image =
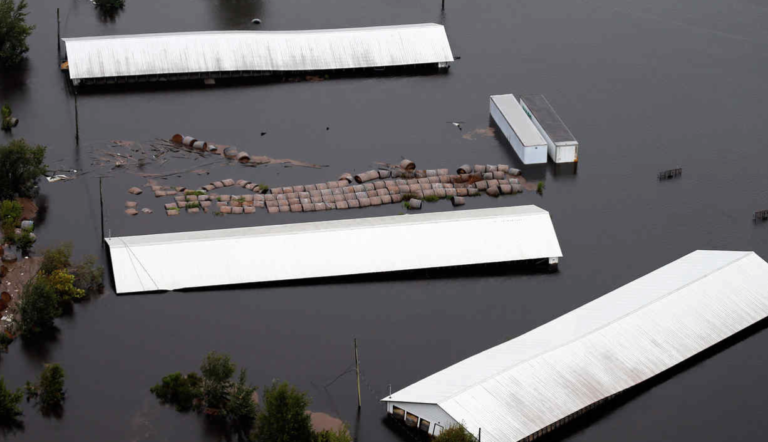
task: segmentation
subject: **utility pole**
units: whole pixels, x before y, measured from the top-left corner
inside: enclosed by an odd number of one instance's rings
[[[481,433],[482,429],[480,428],[479,427],[478,438],[478,442],[481,442]]]
[[[361,398],[360,379],[359,360],[357,342],[355,337],[354,340],[354,344],[355,360],[357,380],[358,403],[358,409],[362,408],[361,407]]]
[[[441,10],[444,11],[445,9],[445,0],[442,0],[442,6]]]

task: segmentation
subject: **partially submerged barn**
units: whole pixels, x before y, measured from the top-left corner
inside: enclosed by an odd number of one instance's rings
[[[549,213],[535,206],[522,206],[419,214],[204,231],[107,238],[117,294],[313,278],[516,261],[532,261],[555,267],[562,254]],[[349,258],[339,259],[341,249],[350,252]],[[457,236],[470,235],[470,240],[452,241]]]
[[[65,38],[69,75],[74,84],[178,80],[194,78],[209,79],[223,77],[234,77],[363,69],[378,69],[410,66],[447,68],[454,60],[444,27],[438,24],[422,24],[339,29],[292,31],[214,31]]]
[[[525,334],[462,361],[384,398],[390,416],[435,435],[452,425],[461,425],[484,442],[530,441],[563,424],[599,403],[678,364],[768,316],[768,264],[752,252],[712,251],[696,251]]]

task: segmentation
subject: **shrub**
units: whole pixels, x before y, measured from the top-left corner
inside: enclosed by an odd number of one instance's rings
[[[28,381],[26,385],[27,395],[27,401],[34,397],[44,413],[54,410],[62,406],[65,396],[64,385],[65,373],[62,367],[58,364],[46,364],[36,384],[32,384]]]
[[[6,332],[0,332],[0,351],[7,352],[8,348],[8,346],[14,341],[13,337]]]
[[[173,405],[177,411],[184,412],[191,410],[195,404],[195,400],[201,396],[201,391],[202,379],[195,373],[191,373],[185,376],[179,372],[163,377],[161,383],[150,388],[150,392],[154,394],[162,403]]]
[[[257,187],[258,188],[260,192],[264,193],[269,190],[269,186],[265,184],[258,184]]]
[[[104,287],[103,282],[104,268],[97,264],[97,257],[88,254],[80,264],[75,267],[73,271],[74,279],[74,286],[78,289],[83,290],[86,296],[92,296],[101,293]]]
[[[19,404],[23,398],[23,393],[19,388],[15,392],[8,389],[5,384],[4,378],[0,377],[0,424],[7,425],[17,423],[19,418],[22,414]]]
[[[539,181],[537,187],[537,193],[542,194],[545,188],[545,184],[543,181]]]
[[[2,234],[6,239],[6,241],[14,245],[16,241],[15,229],[17,225],[19,225],[22,213],[22,206],[17,201],[5,200],[0,203],[0,225],[2,230]]]
[[[335,431],[326,430],[319,432],[315,432],[315,442],[352,442],[352,438],[350,434],[348,425],[344,423],[343,427]]]
[[[35,237],[30,229],[23,229],[21,235],[16,235],[15,239],[15,243],[18,248],[22,253],[26,255],[31,249],[33,245],[36,241]]]
[[[311,401],[305,393],[299,391],[294,387],[285,382],[279,383],[275,380],[271,386],[264,388],[264,400],[263,411],[257,418],[257,440],[261,442],[312,442],[314,434],[311,424],[311,417],[305,412]]]
[[[66,269],[59,269],[48,275],[43,274],[43,276],[62,302],[72,302],[70,301],[81,299],[85,297],[85,291],[74,286],[75,276],[70,274]]]
[[[46,150],[45,146],[29,146],[24,139],[16,139],[5,145],[0,145],[0,199],[7,200],[17,197],[35,197],[37,179],[47,173],[47,167],[43,164]]]
[[[1,126],[2,130],[7,131],[11,130],[12,126],[10,120],[12,113],[11,108],[7,105],[3,105],[2,109],[0,109],[0,116]]]
[[[14,8],[14,0],[0,0],[0,64],[10,66],[19,63],[23,58],[25,53],[30,50],[26,42],[27,37],[31,34],[36,26],[26,25],[26,16],[29,14],[26,12],[27,4],[26,0],[20,0],[18,4]]]
[[[106,13],[112,13],[116,12],[121,9],[125,6],[125,0],[94,0],[94,4],[95,4],[97,8]]]
[[[477,439],[471,434],[461,425],[454,425],[446,429],[437,437],[432,442],[477,442]]]
[[[69,268],[71,264],[71,258],[73,246],[72,242],[66,242],[57,247],[45,250],[40,270],[42,273],[51,274],[57,270],[65,270]]]
[[[21,332],[24,336],[34,336],[42,332],[52,329],[54,326],[54,319],[61,314],[59,298],[55,290],[51,287],[46,278],[38,275],[26,283],[23,288],[20,308],[21,322],[20,320]]]

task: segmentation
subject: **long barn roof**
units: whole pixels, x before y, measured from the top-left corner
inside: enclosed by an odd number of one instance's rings
[[[125,35],[75,38],[65,38],[70,78],[74,79],[241,71],[307,71],[381,67],[452,62],[454,58],[443,25],[423,24],[323,30],[287,31],[223,31]]]
[[[548,212],[537,207],[523,206],[419,214],[203,231],[107,238],[117,293],[139,292],[324,277],[549,258],[563,256]],[[457,236],[468,235],[468,241],[452,241]],[[348,258],[339,259],[345,252],[351,254]]]
[[[519,337],[464,360],[387,397],[384,401],[436,404],[475,435],[481,427],[483,442],[518,441],[600,400],[620,392],[670,368],[741,330],[768,316],[768,264],[753,252],[696,251]]]

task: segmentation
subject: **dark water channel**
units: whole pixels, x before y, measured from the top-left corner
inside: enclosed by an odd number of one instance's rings
[[[403,387],[450,364],[531,329],[696,249],[753,250],[768,259],[768,225],[752,224],[751,212],[768,208],[768,151],[764,135],[768,97],[768,4],[754,0],[606,1],[449,1],[442,16],[439,0],[362,2],[168,0],[163,2],[131,0],[114,21],[102,21],[88,0],[34,0],[29,18],[36,26],[28,60],[17,73],[0,73],[0,102],[9,103],[22,122],[13,135],[49,146],[49,164],[89,171],[95,151],[113,140],[149,140],[181,132],[243,148],[252,153],[330,165],[323,169],[220,166],[206,176],[171,177],[166,183],[195,186],[214,179],[233,178],[283,185],[328,181],[346,171],[365,171],[377,160],[395,162],[404,155],[426,168],[455,167],[463,163],[517,163],[512,149],[495,137],[462,138],[465,132],[489,126],[488,95],[508,92],[545,93],[582,144],[578,174],[557,173],[552,166],[524,168],[526,176],[547,181],[543,197],[531,192],[498,200],[471,198],[468,208],[535,203],[551,212],[564,254],[558,274],[499,273],[383,278],[119,297],[110,292],[59,320],[56,341],[32,348],[17,341],[0,360],[0,374],[14,387],[37,375],[45,362],[59,362],[67,371],[68,398],[63,419],[45,419],[25,404],[25,430],[6,437],[18,440],[216,440],[220,436],[195,415],[182,415],[158,405],[147,389],[168,372],[194,370],[209,350],[229,353],[260,386],[280,377],[311,393],[316,409],[355,423],[359,441],[403,441],[382,423],[383,409],[374,397]],[[457,60],[447,75],[344,79],[315,82],[83,92],[79,98],[81,144],[74,143],[74,104],[57,67],[55,7],[62,7],[62,35],[73,36],[222,29],[251,29],[250,18],[261,17],[261,29],[327,28],[444,21]],[[763,404],[768,391],[768,334],[763,329],[627,401],[562,438],[574,441],[655,440],[756,440],[768,431]],[[112,173],[104,182],[108,230],[119,235],[397,214],[403,209],[393,206],[355,211],[234,217],[164,217],[159,201],[146,193],[137,199],[157,212],[129,219],[122,212],[127,188],[146,181],[131,173]],[[38,228],[39,249],[72,239],[77,257],[93,252],[105,258],[100,239],[97,172],[73,181],[41,185],[49,204],[46,221]],[[349,375],[325,391],[318,388],[352,363],[352,337],[358,337],[364,380],[362,416],[357,421],[355,383]],[[339,266],[364,254],[358,249],[328,251]],[[685,168],[682,179],[659,183],[656,172],[678,166]],[[458,232],[446,241],[472,240],[472,232]],[[393,239],[383,239],[382,247],[408,248]],[[446,202],[429,205],[427,210],[451,210]],[[464,121],[461,132],[447,121]]]

